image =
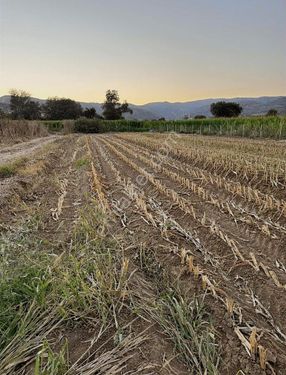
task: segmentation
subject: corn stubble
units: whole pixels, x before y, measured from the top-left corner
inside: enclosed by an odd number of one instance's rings
[[[131,324],[127,323],[124,329],[130,333],[122,335],[121,319],[124,314],[155,321],[174,344],[175,352],[194,374],[219,374],[220,358],[219,338],[210,320],[205,303],[210,300],[222,310],[232,333],[251,360],[264,371],[275,374],[275,349],[286,346],[286,337],[267,301],[256,289],[248,284],[250,278],[247,273],[238,272],[241,288],[233,289],[231,274],[244,268],[265,282],[270,291],[286,292],[285,276],[286,266],[281,258],[271,259],[226,228],[220,217],[225,218],[233,227],[241,225],[260,236],[266,243],[276,245],[276,241],[286,238],[286,200],[281,193],[286,185],[286,154],[279,144],[272,142],[270,146],[267,141],[231,140],[224,138],[183,137],[166,146],[164,157],[158,151],[168,136],[160,134],[143,134],[138,137],[131,134],[116,135],[84,136],[82,149],[86,155],[77,161],[81,150],[77,147],[69,161],[69,165],[57,182],[58,194],[55,205],[49,214],[52,221],[61,222],[68,195],[73,188],[73,168],[87,168],[91,191],[87,204],[78,214],[73,226],[71,243],[58,254],[54,254],[52,248],[42,253],[42,244],[34,238],[33,223],[17,229],[17,234],[9,231],[1,234],[1,274],[0,293],[3,303],[0,309],[0,373],[22,375],[32,370],[35,375],[92,374],[109,373],[114,375],[124,373],[127,363],[132,362],[132,353],[146,343],[149,336],[144,332],[136,336],[131,333]],[[123,232],[129,230],[129,215],[135,215],[169,245],[170,253],[181,271],[200,292],[202,297],[190,299],[171,284],[159,284],[163,291],[154,303],[144,301],[132,287],[132,261],[110,231],[109,224],[118,218]],[[66,327],[76,328],[81,325],[91,327],[96,331],[87,348],[73,364],[70,360],[68,342],[62,342],[60,348],[55,349],[55,335]],[[114,187],[129,200],[130,205],[122,206],[112,196],[112,191],[107,191],[102,163],[111,174]],[[148,275],[162,275],[154,260],[151,267],[144,253],[140,254],[140,272],[153,268]],[[104,345],[110,331],[115,331],[113,348],[105,351],[100,350]],[[231,266],[226,272],[221,263],[224,258],[231,259]],[[147,183],[142,188],[134,176],[142,176]],[[222,255],[215,252],[212,243],[219,244]],[[145,370],[138,365],[132,373],[139,374]],[[176,243],[177,238],[182,239],[183,245]]]
[[[251,251],[247,254],[239,248],[238,242],[227,233],[213,220],[208,218],[207,212],[198,211],[188,199],[184,198],[174,190],[164,185],[161,180],[154,177],[157,173],[164,174],[171,181],[176,182],[196,195],[202,200],[213,205],[224,213],[228,214],[231,220],[237,221],[236,215],[242,213],[250,215],[251,221],[242,220],[249,225],[254,225],[264,235],[271,239],[275,239],[285,234],[285,201],[263,192],[256,188],[242,185],[240,181],[234,182],[229,178],[232,169],[236,170],[236,175],[256,186],[268,182],[275,189],[283,186],[285,179],[285,160],[275,161],[271,164],[265,157],[265,164],[253,156],[254,161],[250,164],[245,162],[244,154],[241,159],[229,160],[227,153],[207,153],[208,160],[201,154],[199,150],[187,149],[183,151],[172,147],[169,151],[168,163],[172,168],[182,171],[181,164],[185,170],[186,161],[192,161],[195,167],[189,168],[193,177],[201,179],[200,184],[171,170],[153,157],[152,151],[157,151],[160,146],[156,141],[156,136],[148,136],[135,137],[130,135],[100,138],[106,150],[101,151],[116,176],[117,181],[136,204],[147,222],[151,225],[160,229],[164,238],[170,227],[191,240],[199,251],[207,254],[208,250],[201,247],[201,243],[194,240],[194,236],[184,229],[158,205],[156,214],[153,212],[157,202],[152,201],[130,181],[121,176],[116,166],[112,163],[110,153],[116,156],[137,173],[145,178],[161,195],[166,197],[188,215],[224,242],[231,251],[237,264],[245,264],[270,279],[275,287],[285,290],[286,285],[281,282],[275,271],[258,259],[256,254]],[[268,361],[268,349],[259,342],[265,332],[262,327],[257,327],[251,322],[246,321],[243,316],[243,306],[225,291],[216,285],[215,281],[196,263],[194,254],[190,254],[190,250],[180,249],[181,266],[186,266],[196,282],[200,281],[202,289],[211,292],[214,298],[222,303],[233,322],[233,328],[235,333],[248,354],[257,361],[262,369],[267,368],[274,372],[272,365]],[[201,181],[206,187],[211,185],[221,188],[237,197],[244,202],[245,206],[239,205],[234,201],[224,202],[202,185]],[[270,313],[266,310],[273,329],[272,337],[285,344],[285,336],[274,322]],[[252,202],[257,211],[248,209],[249,202]],[[202,170],[195,166],[202,163]],[[278,268],[280,260],[275,260]],[[155,174],[149,172],[150,167]],[[144,163],[147,167],[141,167]],[[164,222],[160,221],[164,216]]]

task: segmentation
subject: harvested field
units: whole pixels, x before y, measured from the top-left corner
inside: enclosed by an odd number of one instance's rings
[[[0,374],[234,374],[284,374],[286,362],[286,155],[284,144],[274,141],[179,135],[174,133],[164,134],[134,134],[127,133],[60,137],[34,157],[30,164],[39,168],[26,168],[25,182],[19,191],[6,182],[20,177],[0,178],[1,184],[7,186],[11,193],[0,205],[1,225],[1,275],[0,296],[4,302],[0,312],[0,329],[4,334],[0,346]],[[11,321],[15,322],[13,333],[8,329]],[[22,288],[23,280],[29,289]]]

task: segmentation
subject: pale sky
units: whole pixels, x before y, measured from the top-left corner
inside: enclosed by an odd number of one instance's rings
[[[40,98],[52,96],[68,97],[82,101],[103,101],[106,89],[118,89],[121,98],[137,104],[155,101],[186,101],[206,98],[248,96],[286,95],[286,0],[0,0],[0,95],[7,94],[11,88],[23,89]]]

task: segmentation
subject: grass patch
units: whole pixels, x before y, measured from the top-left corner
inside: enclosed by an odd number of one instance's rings
[[[7,164],[0,166],[0,177],[6,178],[15,175],[17,169],[15,165],[13,164]]]
[[[77,169],[79,169],[84,166],[89,165],[89,160],[86,158],[81,158],[77,160],[76,159],[75,165]]]
[[[64,354],[60,352],[54,353],[49,349],[51,335],[59,326],[63,327],[81,325],[99,327],[96,335],[100,336],[111,327],[119,328],[119,316],[122,310],[130,305],[128,289],[128,263],[118,250],[116,242],[108,238],[106,225],[107,219],[95,201],[91,201],[82,212],[75,228],[71,245],[59,255],[54,253],[52,246],[48,247],[37,236],[37,230],[41,222],[41,217],[29,220],[16,230],[2,233],[0,239],[0,271],[1,275],[0,288],[0,371],[1,375],[16,374],[23,374],[31,363],[35,363],[35,374],[61,374],[60,370],[52,373],[52,368],[65,368]]]
[[[56,352],[53,350],[46,340],[43,345],[42,349],[39,353],[36,358],[34,370],[34,375],[64,375],[68,370],[68,365],[69,361],[68,354],[68,345],[66,341],[62,348]]]
[[[0,166],[0,178],[6,178],[11,177],[17,173],[20,169],[20,168],[24,166],[24,165],[27,161],[27,158],[21,158],[12,162],[1,165]]]
[[[190,300],[179,291],[174,289],[171,289],[161,296],[157,304],[158,309],[157,314],[153,314],[153,318],[160,324],[164,331],[176,345],[177,350],[181,355],[193,374],[219,374],[218,369],[219,363],[218,346],[215,340],[215,331],[210,321],[210,317],[205,306],[203,296],[196,297]]]

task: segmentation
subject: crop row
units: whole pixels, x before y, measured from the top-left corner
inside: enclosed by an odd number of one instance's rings
[[[273,209],[278,210],[281,214],[286,216],[286,201],[282,199],[278,199],[267,193],[262,193],[259,189],[251,187],[249,184],[251,180],[255,181],[258,174],[254,165],[250,167],[254,171],[252,175],[247,176],[247,172],[248,168],[245,163],[241,162],[239,169],[235,169],[234,166],[230,166],[227,172],[223,176],[223,171],[212,167],[211,164],[204,162],[200,164],[196,162],[196,157],[192,158],[192,149],[182,150],[176,149],[171,145],[162,146],[162,142],[154,142],[146,140],[142,137],[134,139],[133,137],[128,137],[124,136],[119,138],[125,139],[148,150],[155,152],[158,159],[168,157],[168,159],[173,158],[177,163],[179,169],[182,164],[182,169],[190,174],[193,178],[202,178],[219,188],[223,188],[227,191],[245,198],[250,202],[254,202],[258,204],[261,210]],[[247,178],[247,185],[243,184],[238,180],[234,181],[226,176],[231,175],[236,177],[240,173],[243,179]],[[199,160],[204,160],[204,154],[202,154]],[[286,166],[283,170],[284,175],[286,172]],[[217,161],[218,158],[215,154],[214,157]],[[265,177],[266,181],[268,178],[266,175]]]
[[[151,174],[147,172],[144,168],[142,168],[130,158],[126,156],[118,150],[118,148],[103,139],[102,140],[119,158],[123,160],[134,169],[142,176],[143,176],[162,194],[169,198],[186,214],[187,214],[201,225],[209,229],[210,233],[223,241],[226,246],[231,250],[235,259],[250,265],[256,272],[262,270],[268,278],[272,279],[275,285],[280,288],[286,290],[286,286],[279,281],[276,273],[267,266],[261,262],[257,262],[255,256],[251,251],[249,254],[251,259],[247,259],[242,253],[236,241],[219,226],[214,220],[209,218],[206,212],[202,212],[202,210],[198,210],[187,200],[181,197],[177,192],[172,189],[167,187],[163,184]]]
[[[252,210],[249,210],[246,205],[242,206],[237,204],[232,198],[226,202],[221,202],[216,194],[203,187],[202,185],[212,185],[220,190],[224,189],[233,195],[236,195],[245,199],[249,202],[253,201],[258,205],[258,209],[261,213],[266,210],[271,210],[275,211],[276,216],[286,215],[286,202],[280,201],[251,188],[225,179],[220,176],[211,174],[210,172],[200,170],[199,168],[190,168],[184,163],[180,163],[171,159],[165,160],[160,160],[146,148],[136,146],[130,142],[127,143],[120,138],[116,138],[120,145],[124,145],[133,150],[135,157],[139,158],[145,154],[144,162],[152,166],[157,171],[165,173],[174,181],[176,181],[186,188],[199,196],[204,200],[214,205],[220,209],[234,217],[233,210],[240,214],[247,215],[247,219],[241,219],[244,223],[254,225],[263,233],[275,239],[275,235],[271,235],[269,227],[286,234],[286,228],[278,223],[274,222],[269,219],[265,219],[261,217]],[[200,184],[196,183],[196,179],[200,181]],[[234,220],[240,220],[238,217]],[[189,177],[193,178],[190,181]],[[263,223],[260,226],[259,222]],[[170,171],[172,168],[174,172]]]

